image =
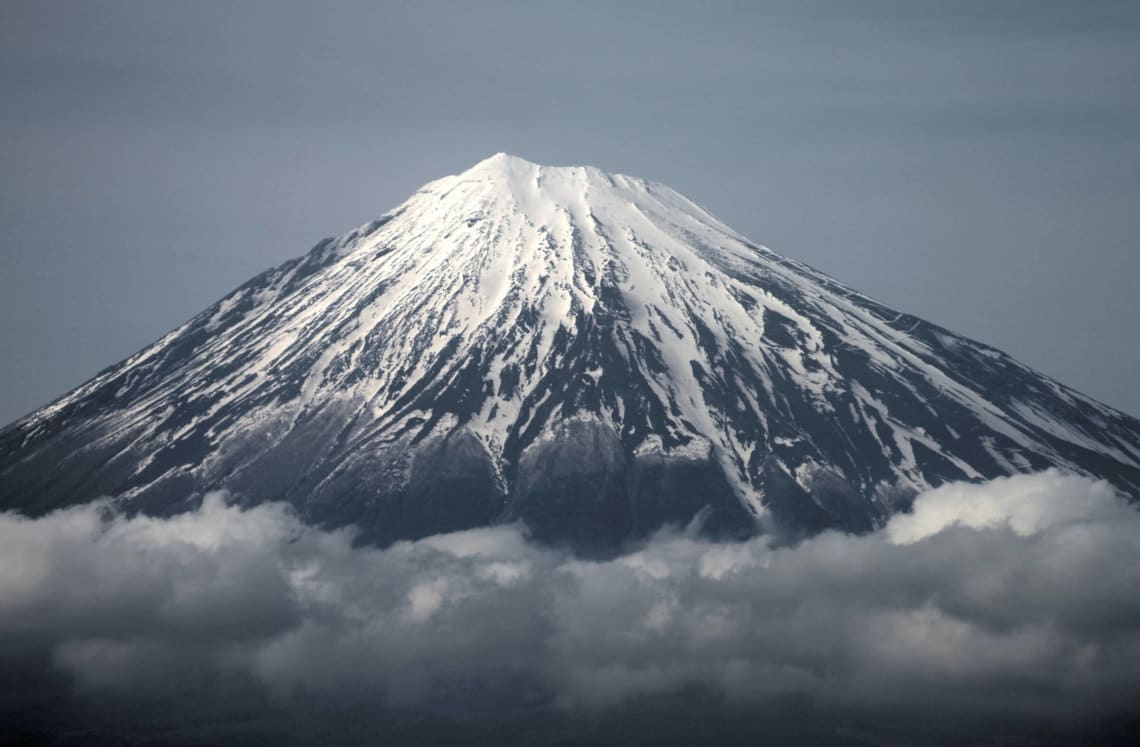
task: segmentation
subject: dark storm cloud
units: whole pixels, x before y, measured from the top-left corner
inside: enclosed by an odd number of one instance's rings
[[[1140,409],[1133,373],[1140,365],[1137,304],[1140,98],[1133,93],[1140,70],[1140,5],[1127,2],[905,2],[684,3],[334,3],[5,2],[0,14],[0,332],[0,422],[19,416],[153,340],[268,266],[302,253],[320,238],[375,218],[423,184],[502,150],[551,165],[587,163],[662,181],[696,198],[748,237],[809,263],[891,305],[996,345],[1083,391],[1136,414]]]
[[[397,544],[385,550],[352,546],[350,534],[305,528],[280,504],[240,510],[213,493],[198,511],[167,519],[114,516],[104,507],[71,508],[34,521],[6,514],[0,522],[0,639],[7,659],[39,651],[41,665],[72,682],[80,699],[110,694],[129,700],[241,681],[286,707],[316,698],[461,712],[491,697],[499,714],[539,703],[560,713],[605,714],[648,698],[669,697],[693,687],[714,695],[726,707],[754,708],[797,697],[811,704],[818,720],[843,709],[884,709],[916,721],[935,713],[1010,720],[1109,719],[1127,716],[1140,676],[1140,515],[1103,483],[1049,472],[973,485],[950,485],[919,496],[913,514],[897,516],[883,531],[860,537],[828,533],[794,547],[771,547],[763,538],[740,544],[711,544],[678,534],[660,534],[639,551],[608,561],[584,561],[529,543],[518,527],[489,528]]]

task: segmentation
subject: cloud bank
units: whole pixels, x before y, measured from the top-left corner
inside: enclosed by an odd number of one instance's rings
[[[351,532],[307,528],[282,504],[239,509],[214,492],[194,511],[166,519],[119,516],[105,503],[66,509],[38,519],[0,514],[0,665],[34,667],[65,682],[71,699],[142,698],[186,702],[189,693],[256,692],[268,708],[342,699],[383,708],[461,712],[536,708],[591,719],[657,698],[696,693],[728,710],[796,702],[820,719],[830,713],[952,714],[963,720],[1110,724],[1129,719],[1140,684],[1140,514],[1106,484],[1051,471],[978,484],[952,484],[928,492],[879,532],[859,537],[827,532],[793,547],[774,547],[764,539],[718,545],[676,533],[658,535],[638,551],[609,561],[587,561],[529,542],[522,527],[507,526],[443,535],[381,549],[353,546]]]

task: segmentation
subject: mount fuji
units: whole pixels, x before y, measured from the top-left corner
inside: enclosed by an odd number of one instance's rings
[[[921,490],[949,481],[983,479],[1052,467],[1108,480],[1122,492],[1140,496],[1140,422],[1033,371],[997,350],[880,304],[813,269],[752,242],[689,199],[664,185],[586,167],[547,167],[500,153],[462,173],[431,182],[381,217],[256,277],[169,334],[56,401],[0,430],[0,507],[35,515],[107,495],[127,510],[163,515],[191,508],[206,490],[227,489],[244,502],[289,501],[305,520],[325,526],[359,525],[362,540],[380,544],[519,519],[538,540],[606,552],[670,524],[724,538],[774,530],[798,535],[830,528],[864,532],[879,527]]]

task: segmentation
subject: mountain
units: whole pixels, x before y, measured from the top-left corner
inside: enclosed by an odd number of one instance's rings
[[[0,507],[36,514],[110,494],[129,509],[161,514],[182,510],[208,489],[228,488],[247,501],[288,500],[306,519],[324,525],[360,524],[366,540],[380,543],[522,518],[537,538],[592,550],[612,548],[667,524],[690,525],[717,536],[745,536],[761,525],[798,533],[834,527],[860,532],[880,525],[922,488],[953,480],[975,480],[1054,466],[1107,479],[1123,491],[1140,496],[1140,423],[1017,363],[1004,353],[875,302],[813,269],[745,239],[694,202],[663,185],[589,168],[552,168],[499,153],[463,173],[428,183],[392,212],[253,279],[177,329],[53,403],[0,431]]]

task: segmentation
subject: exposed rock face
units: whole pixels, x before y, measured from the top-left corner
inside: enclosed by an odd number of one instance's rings
[[[157,513],[181,511],[205,490],[228,487],[247,501],[289,500],[306,519],[326,525],[360,524],[365,540],[384,543],[501,521],[523,520],[542,540],[603,552],[671,524],[729,537],[753,532],[764,520],[795,535],[832,526],[860,532],[879,525],[917,490],[949,480],[979,479],[1054,466],[1107,479],[1133,495],[1140,487],[1140,422],[1025,368],[998,351],[878,304],[810,268],[748,241],[669,187],[590,168],[546,168],[499,154],[458,175],[432,182],[383,217],[262,274],[165,337],[44,408],[0,431],[0,506],[34,514],[111,494],[133,509]]]

